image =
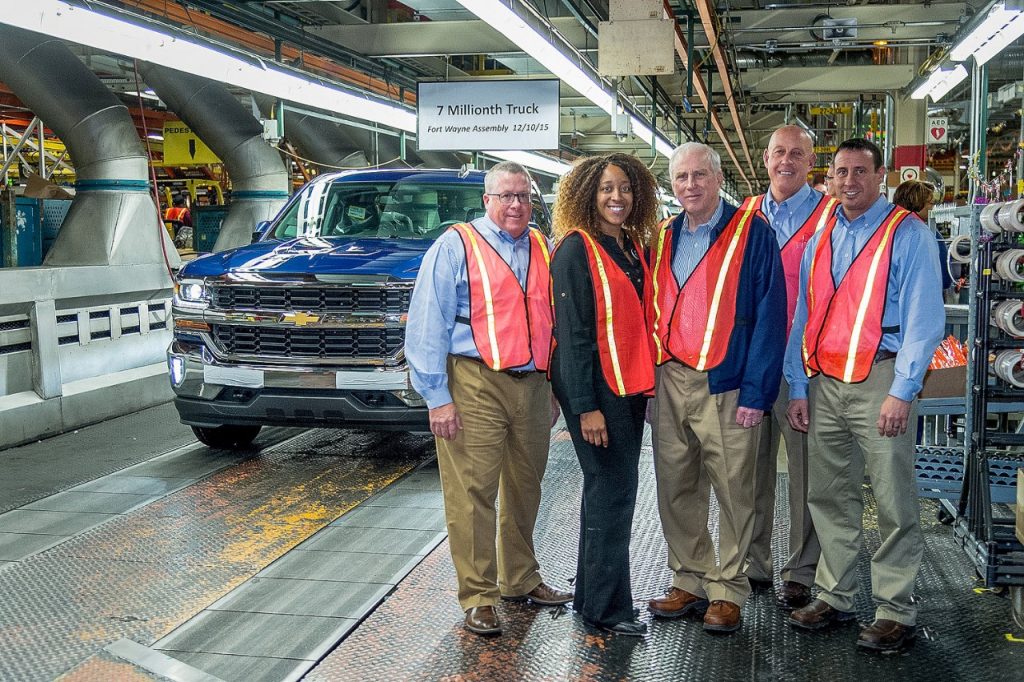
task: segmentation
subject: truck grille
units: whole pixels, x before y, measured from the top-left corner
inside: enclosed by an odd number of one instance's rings
[[[213,286],[210,293],[212,308],[225,310],[290,311],[337,313],[366,312],[394,313],[401,314],[408,310],[412,289],[412,284],[391,284],[384,287],[359,287],[349,286],[317,287],[295,286],[291,287],[277,286]]]
[[[377,328],[307,329],[235,325],[213,325],[213,335],[218,345],[227,353],[234,355],[256,355],[266,358],[374,359],[381,360],[395,356],[404,344],[405,327]]]

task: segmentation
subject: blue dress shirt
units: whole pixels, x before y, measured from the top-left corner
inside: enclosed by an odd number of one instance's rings
[[[823,196],[821,192],[815,190],[805,183],[795,194],[780,203],[773,198],[771,191],[767,192],[762,203],[762,209],[770,224],[781,249],[807,220],[818,204]]]
[[[895,377],[888,394],[906,401],[912,401],[920,391],[925,373],[935,350],[944,335],[945,316],[938,259],[938,247],[933,234],[919,218],[912,214],[895,233],[882,323],[883,327],[899,327],[899,332],[883,334],[879,349],[896,352]],[[832,272],[834,281],[839,282],[846,273],[853,260],[894,206],[881,196],[866,212],[852,221],[848,220],[842,207],[837,212],[837,222],[832,234],[833,261]],[[792,331],[786,351],[784,374],[790,388],[790,399],[806,399],[808,383],[801,355],[801,346],[807,319],[806,289],[810,264],[822,232],[810,239],[801,261],[800,288]]]
[[[448,388],[447,359],[449,354],[480,358],[468,324],[456,321],[456,317],[469,319],[469,287],[465,249],[459,234],[453,230],[448,230],[438,238],[425,254],[419,270],[411,300],[406,330],[405,353],[409,365],[412,385],[431,409],[453,402]],[[515,239],[499,228],[489,217],[484,216],[471,223],[511,268],[525,290],[531,250],[529,229]],[[525,366],[510,369],[529,371],[536,369],[532,361]]]
[[[684,213],[681,229],[677,230],[676,235],[677,242],[674,247],[674,253],[672,263],[672,270],[678,282],[685,283],[693,271],[709,249],[712,228],[717,225],[723,213],[724,200],[720,199],[715,211],[708,221],[697,226],[695,230],[691,232],[689,228],[689,217]]]

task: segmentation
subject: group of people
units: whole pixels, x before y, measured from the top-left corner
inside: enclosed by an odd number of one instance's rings
[[[771,182],[767,192],[732,207],[719,196],[724,179],[719,155],[707,145],[691,142],[676,148],[669,162],[672,189],[684,212],[657,225],[657,184],[649,170],[632,155],[618,154],[581,159],[560,183],[554,214],[555,243],[530,225],[532,181],[526,169],[510,161],[495,165],[485,177],[485,216],[449,229],[425,254],[411,302],[405,342],[413,386],[427,402],[431,431],[435,434],[450,544],[466,630],[487,636],[502,632],[497,606],[502,598],[545,606],[569,603],[593,629],[639,637],[647,631],[634,604],[630,581],[629,546],[645,417],[651,422],[659,512],[673,580],[664,595],[647,602],[655,618],[699,617],[708,632],[735,632],[750,591],[775,586],[771,549],[778,441],[786,442],[790,522],[789,548],[776,597],[794,627],[812,631],[853,621],[865,472],[872,477],[882,544],[871,559],[875,620],[858,635],[858,646],[882,651],[901,648],[914,639],[916,610],[912,594],[923,551],[913,473],[915,398],[945,325],[936,240],[916,214],[891,204],[879,193],[885,170],[878,147],[862,138],[843,141],[833,159],[835,197],[806,184],[815,160],[812,140],[802,128],[786,125],[773,133],[763,158]],[[532,540],[552,427],[561,408],[583,475],[575,594],[550,586],[542,579]],[[718,505],[718,549],[708,529],[712,490]]]

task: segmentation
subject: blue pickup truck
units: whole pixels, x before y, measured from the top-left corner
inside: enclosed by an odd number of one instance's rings
[[[168,350],[169,373],[181,422],[191,426],[199,440],[214,447],[242,447],[253,440],[263,425],[342,427],[421,431],[429,429],[425,402],[411,387],[404,355],[405,325],[414,281],[423,256],[432,241],[452,225],[483,216],[483,171],[407,170],[343,171],[321,175],[295,194],[272,222],[259,224],[252,244],[198,258],[182,267],[178,275],[173,302],[174,338]],[[534,221],[548,233],[549,215],[535,187]]]

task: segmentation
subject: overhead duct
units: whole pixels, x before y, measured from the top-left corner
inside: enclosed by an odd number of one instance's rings
[[[0,78],[64,142],[75,167],[77,194],[70,207],[56,240],[43,263],[48,266],[152,264],[164,262],[164,248],[172,265],[180,263],[176,252],[168,240],[149,189],[147,156],[128,110],[61,41],[23,30],[0,25]]]
[[[252,115],[221,83],[149,63],[140,64],[140,71],[146,83],[223,162],[232,180],[231,202],[213,250],[220,251],[249,243],[256,223],[273,218],[288,199],[289,177],[279,153],[263,139],[263,127]]]
[[[302,157],[328,170],[343,168],[362,168],[374,165],[385,167],[401,167],[420,166],[438,168],[459,168],[469,157],[450,152],[418,152],[411,140],[407,143],[405,160],[401,159],[399,138],[385,133],[376,133],[361,127],[345,125],[317,115],[286,109],[284,121],[285,136],[296,148]],[[253,97],[259,110],[267,117],[273,109],[275,102],[271,97],[254,93]]]

